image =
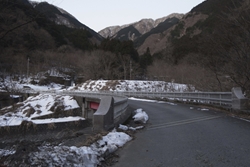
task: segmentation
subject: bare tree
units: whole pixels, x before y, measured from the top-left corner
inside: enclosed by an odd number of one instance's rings
[[[100,68],[100,73],[103,79],[114,79],[116,72],[115,73],[116,67],[116,59],[115,54],[108,51],[98,50],[96,51],[94,51],[94,53],[97,57],[98,55]]]
[[[172,76],[170,76],[171,70],[171,66],[173,66],[161,60],[156,59],[150,67],[149,65],[147,72],[148,70],[148,76],[150,76],[150,78],[157,79],[157,80],[161,80],[170,82],[172,78]]]
[[[250,90],[250,9],[249,0],[245,0],[240,7],[236,7],[233,9],[229,9],[230,12],[225,14],[221,17],[221,24],[219,28],[215,31],[211,39],[210,36],[210,42],[209,46],[213,51],[209,56],[207,63],[208,66],[214,73],[217,78],[221,75],[221,76],[230,78],[236,86],[240,86],[244,91]]]
[[[7,26],[0,27],[1,31],[0,32],[0,40],[1,40],[7,36],[9,34],[14,31],[31,23],[35,21],[38,17],[38,15],[34,17],[24,20],[22,14],[21,16],[19,11],[18,15],[14,14],[16,13],[10,12],[10,10],[13,11],[13,9],[16,5],[20,5],[20,2],[16,1],[2,0],[0,2],[0,19],[3,24]],[[22,19],[17,19],[17,17],[19,17]],[[13,22],[12,20],[17,20]],[[13,14],[10,14],[11,13]]]
[[[118,60],[122,68],[123,74],[123,79],[125,80],[127,79],[129,75],[130,65],[131,60],[130,55],[126,54],[123,54],[123,55],[119,53],[118,56]]]

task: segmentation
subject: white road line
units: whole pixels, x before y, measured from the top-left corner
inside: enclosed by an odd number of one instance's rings
[[[212,116],[201,116],[203,117],[199,117],[187,119],[173,122],[168,122],[160,124],[152,125],[150,126],[150,128],[153,127],[157,126],[155,127],[167,125],[175,123],[180,123],[186,121],[184,122],[188,121],[192,121],[206,118],[210,118]]]
[[[209,120],[214,119],[220,118],[222,116],[205,116],[207,117],[202,117],[198,118],[190,119],[179,121],[173,122],[162,124],[154,125],[148,128],[147,130],[152,130],[164,128],[175,126],[188,124],[198,122]]]
[[[232,118],[237,118],[238,119],[246,122],[250,122],[250,120],[242,118],[234,117]]]

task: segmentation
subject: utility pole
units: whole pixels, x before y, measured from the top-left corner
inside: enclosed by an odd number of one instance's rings
[[[27,62],[27,79],[28,81],[29,73],[29,62],[30,60],[28,55]]]
[[[132,63],[130,59],[130,81],[132,77]]]

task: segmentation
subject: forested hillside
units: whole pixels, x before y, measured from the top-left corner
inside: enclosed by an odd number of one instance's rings
[[[72,48],[82,50],[91,50],[95,48],[97,44],[102,41],[94,40],[94,36],[88,29],[78,28],[71,28],[64,25],[57,24],[50,20],[50,18],[43,13],[36,10],[27,0],[12,0],[14,1],[0,0],[0,13],[1,17],[0,26],[1,32],[0,30],[1,67],[0,65],[1,71],[6,71],[23,74],[26,69],[25,65],[28,57],[30,57],[31,64],[34,65],[33,72],[39,72],[43,67],[52,65],[55,61],[50,60],[50,55],[54,55],[55,59],[63,52],[64,48]],[[34,68],[40,68],[35,70]]]
[[[68,13],[62,9],[56,7],[45,2],[40,3],[32,2],[32,4],[26,0],[15,0],[11,1],[5,0],[0,0],[0,46],[1,52],[0,61],[1,77],[11,74],[26,77],[28,71],[30,76],[40,76],[49,75],[47,71],[52,69],[61,73],[70,78],[74,78],[78,76],[84,77],[84,80],[91,79],[122,79],[135,77],[137,72],[135,69],[132,74],[128,69],[133,65],[134,69],[139,68],[139,57],[131,41],[125,41],[121,42],[117,40],[103,39],[100,35],[81,23]],[[29,72],[26,66],[29,64]]]
[[[132,26],[128,26],[117,33],[121,37],[117,39],[106,38],[105,39],[85,25],[81,23],[64,10],[44,2],[40,3],[30,3],[26,0],[0,0],[0,46],[1,52],[0,60],[1,78],[8,74],[27,77],[27,75],[34,76],[44,76],[49,75],[47,71],[55,70],[63,73],[66,78],[76,78],[80,76],[84,78],[83,80],[94,79],[133,79],[162,80],[194,85],[198,90],[209,91],[228,91],[235,86],[240,86],[247,92],[250,88],[250,61],[249,57],[250,45],[250,0],[207,0],[192,9],[187,14],[176,17],[169,17],[148,32],[142,35],[142,33]],[[26,68],[29,63],[29,69]]]
[[[154,59],[154,65],[150,67],[149,75],[165,76],[167,78],[176,80],[183,83],[191,83],[203,90],[215,90],[220,91],[229,90],[234,86],[239,86],[248,91],[250,87],[249,77],[250,78],[249,68],[250,62],[248,57],[249,53],[249,44],[250,30],[249,32],[250,20],[249,14],[250,10],[249,5],[249,0],[242,0],[222,1],[208,0],[195,7],[180,20],[178,24],[172,27],[171,31],[163,32],[163,36],[155,45],[161,45],[166,44],[159,51],[153,53]],[[160,72],[159,69],[159,64],[162,64],[167,70]]]

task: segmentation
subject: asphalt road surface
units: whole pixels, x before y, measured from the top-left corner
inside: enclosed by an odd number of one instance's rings
[[[173,105],[169,103],[148,102],[129,100],[130,106],[135,109],[141,108],[146,111],[149,116],[149,120],[146,129],[136,133],[136,139],[128,143],[116,153],[119,155],[118,162],[112,166],[119,167],[250,167],[250,122],[236,118],[230,117],[225,114],[211,110],[205,110],[196,106],[181,104]]]

